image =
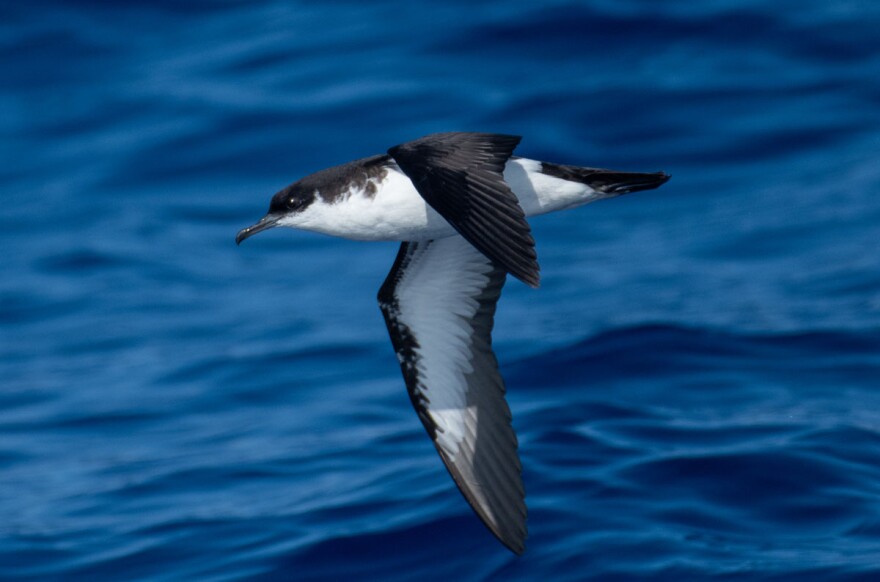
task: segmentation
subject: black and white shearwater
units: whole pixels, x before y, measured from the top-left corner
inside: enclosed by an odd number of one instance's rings
[[[267,214],[259,222],[238,232],[236,243],[271,227],[286,226],[357,240],[402,241],[396,260],[377,295],[413,406],[459,490],[485,525],[509,549],[519,555],[525,550],[527,512],[516,436],[491,338],[496,305],[508,273],[535,288],[540,282],[535,244],[526,217],[562,210],[631,192],[656,188],[670,179],[664,172],[637,173],[555,164],[511,155],[521,137],[487,133],[454,132],[434,134],[398,145],[381,154],[326,169],[303,178],[274,194]]]

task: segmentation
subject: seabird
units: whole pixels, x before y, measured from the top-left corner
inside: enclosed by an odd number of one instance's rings
[[[515,432],[491,338],[496,305],[508,273],[531,287],[539,286],[539,265],[527,217],[570,208],[627,193],[656,188],[670,179],[664,172],[637,173],[555,164],[511,155],[521,137],[487,133],[455,132],[434,134],[390,148],[388,152],[326,169],[305,177],[274,194],[267,214],[257,223],[238,232],[236,243],[271,227],[286,226],[357,240],[401,241],[399,252],[377,296],[413,407],[459,489],[486,527],[510,550],[519,555],[525,550],[527,512]]]

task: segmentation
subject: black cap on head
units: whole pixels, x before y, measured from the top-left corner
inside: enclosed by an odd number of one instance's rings
[[[301,180],[284,188],[275,194],[271,200],[268,213],[282,215],[302,211],[314,202],[318,191]]]

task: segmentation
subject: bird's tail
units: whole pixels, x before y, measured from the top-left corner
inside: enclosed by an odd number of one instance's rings
[[[618,195],[637,191],[657,188],[669,180],[671,176],[663,172],[647,173],[626,172],[603,169],[562,165],[543,162],[542,171],[546,174],[566,180],[582,183],[597,191],[610,195]]]

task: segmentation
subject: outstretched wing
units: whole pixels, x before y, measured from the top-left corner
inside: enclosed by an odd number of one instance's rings
[[[499,266],[522,281],[534,287],[539,285],[539,267],[530,228],[515,196],[503,179],[504,167],[521,138],[517,136],[481,133],[454,132],[434,134],[393,147],[388,151],[427,203],[442,216],[470,243]]]
[[[526,534],[526,510],[516,436],[511,425],[511,413],[504,397],[505,389],[491,345],[491,335],[495,310],[506,276],[505,272],[461,237],[453,236],[435,241],[402,243],[396,260],[379,293],[378,298],[412,403],[448,470],[466,499],[483,522],[503,544],[517,554],[523,553]]]

